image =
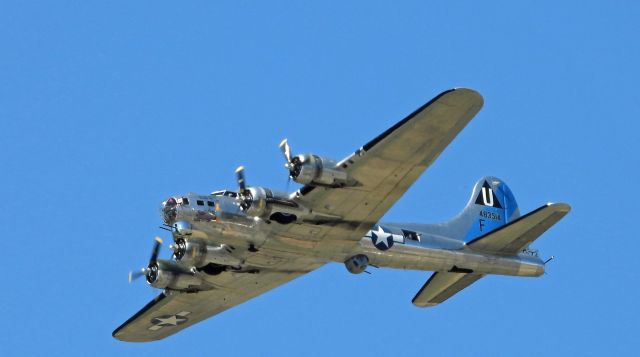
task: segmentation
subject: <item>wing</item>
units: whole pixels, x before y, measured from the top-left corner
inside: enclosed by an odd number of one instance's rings
[[[358,185],[352,187],[332,188],[305,186],[298,191],[297,198],[303,205],[319,212],[338,217],[337,223],[316,227],[315,249],[334,250],[348,254],[356,243],[369,228],[379,220],[441,153],[482,107],[483,100],[479,93],[469,89],[452,89],[442,93],[341,161],[338,165],[345,169],[350,177],[357,181]],[[315,236],[306,231],[307,240]]]
[[[323,264],[299,259],[294,263],[289,262],[286,267],[293,268],[287,271],[279,270],[261,270],[258,274],[242,273],[224,273],[216,276],[209,281],[216,287],[211,290],[194,293],[162,293],[150,302],[113,332],[113,337],[122,341],[139,342],[158,340],[176,333],[207,318],[233,307],[319,267]]]
[[[509,255],[516,254],[526,247],[539,237],[547,230],[565,216],[570,210],[570,205],[562,203],[550,203],[535,210],[498,229],[491,232],[472,241],[467,244],[472,249],[492,254]]]
[[[362,236],[401,196],[419,176],[435,159],[482,107],[483,99],[477,92],[467,89],[453,89],[442,93],[398,123],[366,144],[339,163],[359,185],[340,189],[304,186],[298,191],[297,198],[305,207],[339,218],[325,224],[319,221],[316,225],[298,224],[285,225],[271,231],[272,238],[261,247],[261,251],[277,255],[286,254],[286,245],[313,250],[333,251],[348,254]],[[291,280],[324,264],[299,257],[280,266],[286,266],[287,270],[263,270],[258,274],[219,274],[212,282],[216,289],[190,294],[176,293],[169,295],[161,294],[113,332],[114,337],[126,341],[149,341],[163,338]]]
[[[467,273],[437,272],[433,274],[416,295],[412,301],[413,304],[420,307],[431,307],[443,302],[452,296],[470,285],[485,275],[480,274]]]

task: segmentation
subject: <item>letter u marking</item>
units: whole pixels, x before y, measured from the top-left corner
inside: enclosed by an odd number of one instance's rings
[[[482,187],[482,192],[483,202],[485,205],[493,207],[494,203],[493,198],[493,193],[491,188],[488,188],[488,192],[489,192],[487,195],[487,189],[486,187]]]

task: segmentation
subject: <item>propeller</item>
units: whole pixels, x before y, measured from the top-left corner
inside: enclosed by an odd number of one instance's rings
[[[290,171],[291,161],[291,154],[290,147],[288,143],[288,139],[284,138],[279,145],[279,146],[284,156],[286,161],[285,166],[286,169]],[[289,192],[289,190],[291,179],[291,175],[288,175],[285,191],[285,192]]]
[[[251,200],[251,196],[250,192],[246,187],[246,182],[244,172],[245,169],[244,166],[239,166],[236,170],[237,181],[239,188],[239,193],[238,195],[241,202],[241,207],[244,211],[249,207]]]
[[[298,156],[291,157],[291,149],[286,138],[281,141],[279,145],[279,149],[280,148],[286,161],[284,166],[289,172],[289,179],[297,177],[300,173],[302,162]]]
[[[129,271],[129,284],[134,280],[138,279],[140,277],[145,276],[149,273],[153,271],[153,267],[157,266],[157,260],[162,242],[163,244],[161,237],[156,237],[149,263],[147,267],[143,268],[139,271]]]

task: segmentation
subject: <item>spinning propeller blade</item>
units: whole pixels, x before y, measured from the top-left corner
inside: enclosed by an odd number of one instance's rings
[[[130,271],[129,274],[128,279],[130,284],[133,280],[135,280],[145,275],[145,270],[144,268],[139,271]]]
[[[291,154],[290,147],[288,143],[288,141],[285,137],[285,139],[283,139],[279,145],[279,147],[283,153],[284,156],[287,163],[287,168],[288,166],[288,165],[291,161]]]
[[[159,252],[161,244],[163,243],[161,238],[156,236],[154,246],[153,248],[151,258],[150,256],[149,266],[155,265]]]
[[[244,174],[244,166],[240,166],[236,169],[237,181],[240,190],[239,193],[243,196],[246,190],[246,186]]]

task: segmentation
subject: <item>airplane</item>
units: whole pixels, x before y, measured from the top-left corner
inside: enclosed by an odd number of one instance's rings
[[[474,185],[470,198],[463,210],[451,220],[437,224],[377,223],[380,219],[434,161],[483,106],[483,97],[472,89],[454,88],[443,92],[385,131],[340,161],[312,154],[293,155],[286,139],[280,144],[289,178],[303,186],[294,192],[285,193],[267,188],[247,185],[243,166],[236,171],[238,191],[222,190],[207,194],[190,193],[171,197],[161,203],[160,213],[166,229],[170,231],[174,242],[170,247],[173,253],[170,260],[157,259],[162,241],[156,238],[148,265],[139,272],[130,273],[130,280],[144,276],[148,284],[163,291],[112,333],[117,340],[137,342],[160,340],[316,269],[330,262],[343,263],[347,271],[354,274],[366,273],[369,266],[434,272],[411,301],[416,307],[429,307],[438,305],[486,275],[537,277],[544,273],[546,264],[529,245],[568,213],[572,207],[564,203],[548,203],[524,215],[520,214],[514,195],[503,180],[489,176],[480,178]]]

